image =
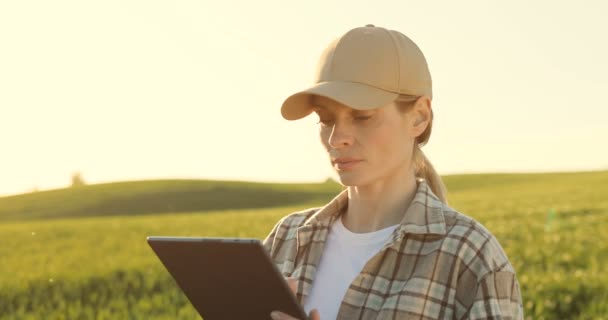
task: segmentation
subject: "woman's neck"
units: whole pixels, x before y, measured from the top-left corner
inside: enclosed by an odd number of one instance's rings
[[[364,233],[376,231],[400,223],[406,211],[415,195],[417,188],[417,182],[413,173],[407,175],[407,178],[401,177],[394,177],[388,180],[376,182],[372,184],[364,186],[348,186],[348,206],[345,213],[341,216],[343,225],[351,231],[357,233]]]

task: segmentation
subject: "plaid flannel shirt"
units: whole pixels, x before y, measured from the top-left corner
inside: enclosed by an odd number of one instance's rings
[[[441,202],[422,178],[417,178],[418,187],[415,195],[402,220],[380,251],[369,260],[347,290],[339,308],[337,319],[523,319],[523,308],[519,285],[516,274],[503,249],[494,236],[478,222]],[[343,190],[325,206],[295,212],[281,218],[263,241],[264,246],[283,275],[297,279],[296,299],[303,305],[311,290],[315,274],[331,224],[344,210],[348,201],[347,190]]]

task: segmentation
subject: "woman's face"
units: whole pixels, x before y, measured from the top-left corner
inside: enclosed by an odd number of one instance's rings
[[[357,110],[330,99],[319,96],[313,96],[314,111],[319,117],[319,129],[321,141],[328,153],[333,168],[339,174],[340,182],[346,186],[361,186],[388,179],[392,177],[402,177],[412,169],[412,153],[415,137],[423,132],[429,122],[424,122],[424,110],[421,114],[417,105],[406,113],[401,113],[393,103],[373,110]],[[423,122],[420,126],[420,118]]]

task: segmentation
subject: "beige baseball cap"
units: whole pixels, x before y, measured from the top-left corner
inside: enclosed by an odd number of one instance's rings
[[[399,32],[368,24],[366,26],[353,29],[331,43],[324,51],[319,61],[314,85],[290,96],[285,100],[281,108],[282,116],[288,120],[296,120],[309,115],[312,111],[311,96],[316,95],[327,97],[350,107],[363,110],[376,108],[384,106],[395,100],[401,94],[419,96],[426,95],[432,98],[432,81],[426,60],[420,49],[410,38]]]

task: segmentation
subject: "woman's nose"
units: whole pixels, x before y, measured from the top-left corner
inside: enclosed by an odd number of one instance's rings
[[[342,124],[339,124],[336,122],[333,127],[330,135],[328,139],[328,143],[331,147],[335,148],[339,148],[347,146],[352,145],[353,139],[352,133],[348,127]]]

